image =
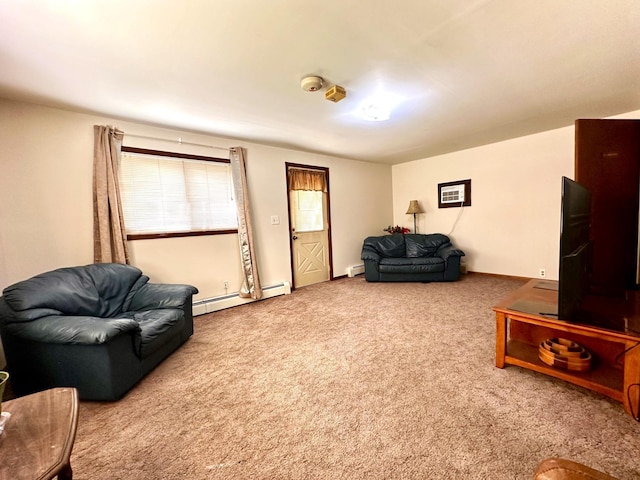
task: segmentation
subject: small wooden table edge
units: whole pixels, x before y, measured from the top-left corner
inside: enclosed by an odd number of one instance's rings
[[[40,475],[35,480],[46,480],[54,478],[57,474],[59,480],[72,480],[73,473],[70,462],[71,455],[77,431],[78,419],[78,393],[76,388],[70,387],[56,387],[56,388],[34,393],[26,396],[3,402],[3,409],[11,413],[11,407],[25,398],[33,396],[46,394],[50,395],[59,392],[64,393],[68,392],[69,397],[69,408],[67,412],[70,416],[70,419],[65,437],[65,441],[60,451],[59,459]],[[16,420],[10,419],[9,422]],[[2,434],[6,435],[7,431]]]

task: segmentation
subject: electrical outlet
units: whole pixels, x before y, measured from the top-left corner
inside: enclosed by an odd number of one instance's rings
[[[541,278],[545,278],[546,276],[546,270],[544,268],[540,268],[539,271],[539,277]]]
[[[227,289],[228,291],[229,285],[228,281],[224,281],[224,288],[226,291]]]

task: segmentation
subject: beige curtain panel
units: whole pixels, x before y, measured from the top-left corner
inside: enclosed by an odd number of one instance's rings
[[[246,169],[244,150],[240,147],[235,147],[230,149],[230,156],[231,166],[238,219],[238,235],[243,277],[243,283],[239,291],[239,296],[245,298],[261,299],[263,295],[260,283],[254,245],[247,184]]]
[[[129,264],[129,257],[118,180],[118,167],[120,159],[120,152],[124,133],[112,127],[94,125],[94,164],[93,187],[94,237],[94,263],[101,263],[108,262]]]
[[[319,191],[326,192],[328,191],[325,172],[321,171],[306,170],[302,170],[294,168],[290,168],[288,171],[290,190],[296,190]]]

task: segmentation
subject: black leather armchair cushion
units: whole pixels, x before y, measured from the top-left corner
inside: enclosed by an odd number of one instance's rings
[[[417,236],[419,235],[406,236],[405,243],[406,257],[409,258],[432,257],[441,245],[449,242],[448,238],[440,234],[433,234],[431,235],[425,235]]]
[[[406,252],[404,237],[401,235],[389,235],[387,236],[379,237],[375,242],[371,242],[375,249],[381,256],[397,258],[405,256]]]
[[[382,273],[412,273],[443,272],[445,269],[445,263],[443,259],[438,257],[421,257],[419,258],[400,258],[398,259],[382,258],[379,265],[379,271]]]
[[[95,264],[80,268],[76,267],[64,268],[41,274],[8,287],[3,292],[3,297],[10,308],[18,314],[13,318],[18,321],[22,320],[22,312],[41,308],[61,314],[80,316],[111,317],[122,310],[126,299],[138,289],[132,290],[134,285],[147,282],[148,278],[137,268],[119,264]],[[31,320],[33,315],[28,313],[24,320]]]
[[[170,308],[172,309],[150,310],[134,314],[134,320],[141,326],[140,343],[136,353],[141,357],[146,357],[157,350],[161,346],[164,335],[174,327],[183,321],[183,312],[178,309]]]

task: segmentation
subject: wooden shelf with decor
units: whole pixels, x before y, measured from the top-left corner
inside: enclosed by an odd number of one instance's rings
[[[635,294],[623,299],[598,298],[589,302],[589,310],[597,323],[575,323],[551,317],[548,312],[557,311],[557,282],[546,280],[531,280],[520,288],[500,301],[493,309],[496,315],[496,367],[503,368],[507,365],[514,365],[564,380],[607,396],[622,403],[625,411],[636,418],[640,413],[640,318],[638,314],[638,302]],[[550,338],[565,338],[580,345],[592,355],[592,365],[588,371],[574,371],[547,365],[537,356],[540,343]]]

